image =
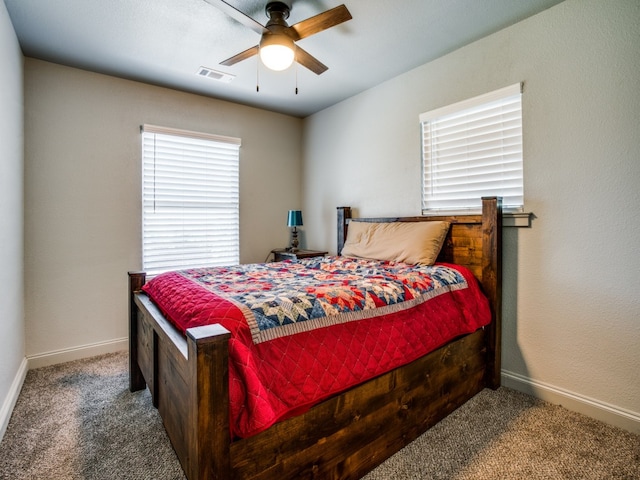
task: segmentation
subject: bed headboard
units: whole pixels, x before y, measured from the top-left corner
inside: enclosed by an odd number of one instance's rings
[[[353,221],[364,222],[417,222],[443,220],[451,224],[437,261],[462,265],[470,269],[479,281],[484,292],[490,303],[494,320],[488,330],[490,347],[495,350],[488,353],[488,358],[493,359],[492,372],[493,378],[488,381],[497,387],[500,383],[500,352],[501,330],[502,278],[502,200],[498,197],[482,197],[482,215],[425,216],[369,218],[352,218],[351,207],[338,207],[337,242],[337,253],[341,253],[347,235],[349,223]]]

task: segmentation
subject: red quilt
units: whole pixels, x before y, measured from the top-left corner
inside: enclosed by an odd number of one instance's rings
[[[321,257],[306,260],[186,270],[161,274],[150,281],[142,288],[183,334],[188,328],[218,322],[232,333],[229,344],[230,408],[231,433],[235,436],[247,437],[263,431],[276,422],[301,412],[323,399],[420,357],[460,335],[472,332],[490,322],[489,306],[472,274],[463,267],[448,265],[422,266],[340,257]]]

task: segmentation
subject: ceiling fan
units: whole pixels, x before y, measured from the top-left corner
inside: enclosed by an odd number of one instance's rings
[[[222,65],[230,66],[258,54],[263,63],[272,70],[285,70],[295,61],[319,75],[329,68],[295,43],[295,42],[332,27],[351,19],[352,17],[345,5],[341,5],[290,26],[286,22],[291,10],[290,1],[270,1],[266,4],[265,11],[270,20],[264,26],[255,20],[223,0],[205,0],[209,3],[218,8],[234,19],[261,35],[260,43],[221,62]]]

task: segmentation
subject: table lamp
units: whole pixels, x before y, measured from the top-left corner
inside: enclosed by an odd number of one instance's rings
[[[293,228],[292,232],[291,247],[288,249],[291,251],[296,251],[299,243],[298,240],[298,236],[297,227],[303,225],[302,214],[301,210],[289,210],[288,215],[287,226]]]

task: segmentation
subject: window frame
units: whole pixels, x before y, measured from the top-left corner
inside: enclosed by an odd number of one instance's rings
[[[142,267],[150,277],[166,271],[210,265],[239,264],[239,176],[241,139],[237,138],[145,124],[141,126],[141,239]]]
[[[421,131],[421,210],[423,215],[453,214],[460,213],[477,213],[481,211],[480,196],[502,196],[505,200],[504,211],[515,215],[524,212],[524,171],[522,129],[522,102],[523,82],[509,86],[420,114],[419,118]],[[517,104],[517,121],[511,127],[502,129],[501,133],[491,132],[493,143],[507,137],[506,131],[516,132],[520,142],[513,140],[517,145],[509,147],[520,149],[511,155],[520,157],[504,160],[509,155],[487,155],[487,158],[500,157],[501,161],[484,160],[481,154],[474,162],[467,157],[459,165],[472,165],[466,169],[476,168],[475,163],[484,167],[502,166],[506,169],[513,168],[519,172],[509,172],[506,177],[520,176],[504,180],[501,186],[481,189],[474,193],[467,193],[467,199],[452,199],[448,205],[444,203],[444,191],[448,188],[438,184],[437,189],[441,189],[440,193],[434,191],[432,171],[434,167],[449,166],[447,160],[437,163],[439,153],[437,149],[443,142],[430,150],[432,138],[427,137],[432,133],[427,130],[434,124],[447,123],[451,126],[455,123],[467,124],[466,117],[472,118],[479,117],[485,119],[500,118],[504,113],[487,115],[477,112],[498,110],[493,107],[500,103],[510,101]],[[461,147],[471,145],[473,135],[469,134],[449,143]],[[459,177],[464,179],[458,192],[463,197],[465,191],[471,190],[469,180],[474,174]],[[491,178],[491,182],[500,182],[500,173],[492,173],[486,178]],[[518,189],[514,197],[506,187],[515,182]],[[520,198],[520,202],[508,202],[512,198]],[[435,183],[443,182],[435,175]],[[490,183],[484,180],[478,184]],[[514,167],[504,167],[510,163]],[[463,133],[470,133],[463,128]],[[468,125],[476,125],[469,121]],[[462,128],[458,125],[454,128]]]

